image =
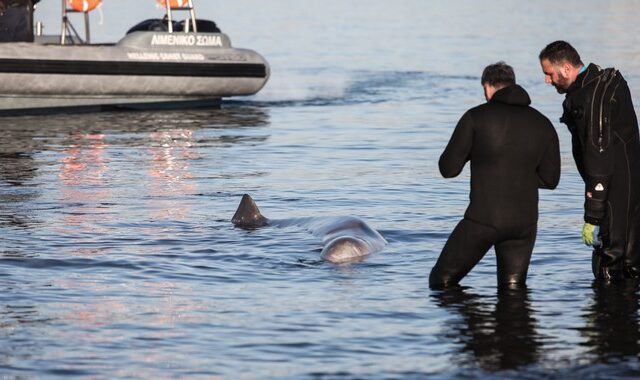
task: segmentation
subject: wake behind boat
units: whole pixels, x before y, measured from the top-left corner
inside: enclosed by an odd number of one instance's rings
[[[220,98],[255,94],[264,86],[269,76],[269,65],[261,55],[252,50],[233,48],[228,36],[220,31],[213,21],[196,19],[193,0],[159,0],[167,10],[163,20],[146,20],[131,28],[121,40],[114,44],[90,44],[90,31],[88,23],[89,8],[100,4],[101,0],[62,0],[62,31],[60,36],[40,36],[38,32],[14,33],[13,41],[0,43],[0,115],[7,115],[73,111],[91,111],[119,109],[182,108],[220,105]],[[18,11],[18,15],[25,17],[30,29],[33,16],[32,0],[0,0],[0,4],[6,1],[5,9]],[[69,21],[71,13],[85,14],[85,39],[80,37]],[[5,18],[16,16],[8,11],[0,14],[0,26],[17,24]],[[173,19],[177,11],[184,11],[189,14],[186,20],[178,22]]]

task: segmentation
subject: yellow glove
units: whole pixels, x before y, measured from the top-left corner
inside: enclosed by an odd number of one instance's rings
[[[601,243],[598,236],[600,230],[599,226],[588,223],[584,223],[582,231],[582,240],[585,245],[595,247],[599,247]]]

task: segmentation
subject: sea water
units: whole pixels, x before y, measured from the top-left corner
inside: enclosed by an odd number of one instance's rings
[[[585,62],[618,67],[628,81],[636,104],[640,104],[639,5],[636,1],[506,1],[438,0],[196,1],[198,17],[214,19],[235,45],[261,52],[271,64],[272,78],[259,95],[225,101],[219,110],[112,113],[0,119],[0,378],[128,378],[321,379],[449,378],[632,377],[640,375],[637,284],[601,286],[592,281],[590,251],[581,242],[583,186],[571,157],[569,133],[559,121],[563,97],[545,83],[536,55],[549,42],[565,38],[579,50]],[[526,291],[497,291],[493,250],[462,282],[463,288],[449,293],[429,290],[427,278],[448,236],[468,204],[468,166],[457,179],[442,179],[436,163],[458,119],[468,109],[484,101],[479,77],[484,67],[501,59],[512,65],[536,107],[551,119],[561,139],[562,178],[556,191],[541,191],[539,228]],[[358,216],[380,232],[389,243],[383,251],[351,265],[336,265],[320,261],[321,241],[300,228],[264,228],[247,232],[233,227],[230,220],[244,192],[250,194],[269,218]],[[92,16],[94,41],[116,41],[137,21],[163,15],[152,1],[108,0]],[[59,3],[42,1],[36,17],[50,34],[58,30]]]

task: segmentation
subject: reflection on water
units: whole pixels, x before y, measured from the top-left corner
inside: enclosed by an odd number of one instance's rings
[[[4,373],[3,369],[20,368],[21,363],[27,362],[38,355],[42,349],[41,345],[37,343],[33,336],[37,330],[46,325],[50,320],[42,317],[38,311],[36,305],[28,303],[21,302],[13,304],[4,304],[0,306],[0,340],[2,343],[0,346],[0,373]],[[4,292],[11,291],[11,289],[4,289],[0,288]]]
[[[543,344],[550,337],[545,337],[543,332],[546,326],[540,325],[536,318],[536,310],[532,305],[530,291],[526,289],[498,289],[497,298],[477,294],[468,288],[456,287],[431,293],[437,305],[452,313],[440,330],[444,341],[453,344],[458,353],[452,360],[462,368],[479,368],[489,373],[530,368],[534,374],[540,371],[554,373],[540,365],[548,360],[553,366],[562,361]],[[626,281],[608,284],[594,281],[592,298],[582,313],[584,327],[576,327],[583,339],[579,346],[585,347],[585,357],[591,363],[602,363],[603,367],[578,366],[573,369],[579,378],[585,376],[608,377],[614,374],[625,377],[637,375],[638,366],[626,361],[640,358],[640,336],[638,282]],[[560,314],[555,323],[565,323]],[[619,368],[606,366],[622,364]],[[557,374],[564,374],[567,370],[560,370]]]
[[[32,179],[36,173],[35,163],[33,157],[27,152],[10,152],[10,149],[0,152],[0,177],[2,181],[10,185],[20,186]]]
[[[593,282],[593,298],[584,311],[585,326],[581,331],[586,340],[584,344],[598,362],[607,363],[616,362],[631,357],[640,357],[640,338],[638,282],[631,281],[609,283]]]
[[[150,133],[150,141],[156,143],[148,148],[151,159],[148,173],[151,179],[149,186],[149,199],[151,203],[149,207],[152,212],[151,219],[183,219],[188,216],[190,210],[189,205],[180,195],[193,194],[197,191],[197,185],[189,168],[190,162],[201,158],[193,149],[194,143],[194,131],[187,129],[172,129]]]
[[[63,143],[58,175],[61,182],[59,202],[63,209],[63,222],[58,225],[58,232],[63,235],[73,233],[98,234],[108,232],[99,228],[99,221],[108,221],[110,213],[105,205],[112,202],[112,189],[109,185],[107,176],[109,171],[108,160],[105,155],[109,146],[104,134],[90,134],[75,132]],[[95,249],[85,249],[78,247],[73,254],[89,254],[96,253]]]
[[[105,161],[105,149],[109,147],[105,140],[105,134],[90,134],[74,133],[64,145],[62,163],[59,176],[64,184],[72,186],[77,186],[82,184],[91,185],[104,185],[104,176],[109,169]]]
[[[51,207],[63,207],[65,217],[62,229],[89,225],[99,220],[106,222],[110,215],[108,206],[114,204],[121,195],[114,191],[114,181],[124,181],[118,175],[126,165],[133,164],[139,168],[137,181],[141,181],[153,210],[149,218],[183,217],[190,211],[187,203],[178,204],[175,196],[196,193],[197,185],[190,170],[191,162],[203,159],[198,150],[212,146],[227,147],[237,143],[263,141],[265,136],[247,136],[241,129],[263,127],[268,124],[268,110],[264,108],[236,106],[216,110],[169,112],[110,113],[68,116],[60,115],[7,118],[0,119],[0,189],[7,188],[0,193],[0,222],[17,226],[35,225],[34,212],[30,212],[28,203],[36,199],[42,186],[37,186],[39,178],[46,178],[53,168],[57,168],[57,176],[61,183],[59,189],[59,204]],[[146,148],[133,156],[126,149]],[[217,130],[224,130],[230,133],[209,133]]]
[[[37,163],[33,156],[33,147],[37,142],[29,141],[14,141],[16,135],[10,130],[3,129],[0,125],[0,225],[6,224],[16,227],[27,227],[35,223],[33,216],[23,211],[21,206],[37,197],[37,189],[28,185],[37,176]]]
[[[438,305],[452,311],[453,317],[443,327],[445,337],[456,343],[461,355],[456,360],[460,366],[474,366],[474,364],[487,371],[514,369],[536,363],[541,356],[542,340],[538,333],[528,290],[524,288],[514,289],[498,289],[497,302],[492,297],[482,296],[460,287],[438,291],[432,293]]]
[[[200,111],[96,114],[69,117],[64,115],[0,119],[0,280],[0,375],[8,371],[43,374],[89,375],[98,368],[111,368],[108,373],[137,378],[142,373],[128,368],[106,354],[110,348],[119,348],[111,354],[114,359],[134,346],[136,350],[126,353],[128,362],[161,368],[176,357],[155,342],[183,340],[190,335],[189,324],[207,323],[209,316],[193,288],[198,282],[166,280],[172,276],[192,277],[199,266],[188,261],[151,259],[161,251],[169,258],[173,245],[180,250],[185,243],[175,233],[188,223],[193,211],[193,197],[205,190],[201,189],[202,177],[213,177],[218,167],[211,167],[211,160],[230,148],[264,143],[269,137],[263,129],[269,123],[269,109],[257,107],[234,106],[217,110]],[[228,170],[227,178],[244,175],[241,171]],[[162,371],[145,373],[161,378]],[[44,279],[45,283],[33,283],[33,278]],[[46,330],[41,338],[36,336],[40,329]]]

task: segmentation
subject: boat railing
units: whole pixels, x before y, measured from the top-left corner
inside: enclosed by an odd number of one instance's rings
[[[60,39],[60,44],[64,45],[69,43],[90,44],[91,39],[89,12],[92,10],[80,10],[69,7],[69,0],[61,0],[62,4],[62,23]],[[192,32],[197,34],[198,28],[193,0],[158,0],[159,3],[164,5],[166,9],[167,31],[174,34],[173,16],[174,12],[184,11],[189,13],[189,20],[185,20],[184,25],[184,33]],[[69,15],[75,13],[82,13],[84,21],[84,40],[70,21]]]
[[[60,44],[63,45],[70,41],[73,45],[77,41],[81,44],[89,44],[91,40],[89,16],[89,10],[79,10],[68,7],[68,0],[62,0],[62,24],[61,29]],[[84,41],[80,36],[78,32],[70,21],[69,16],[72,13],[82,13],[84,17],[85,33]]]
[[[185,32],[190,32],[190,27],[194,33],[197,33],[197,25],[196,20],[195,9],[193,5],[193,0],[187,0],[186,5],[178,5],[182,3],[182,2],[175,1],[177,6],[173,6],[172,1],[168,0],[164,0],[168,22],[168,32],[173,34],[173,17],[172,13],[175,11],[185,11],[189,12],[191,22],[185,22]]]

